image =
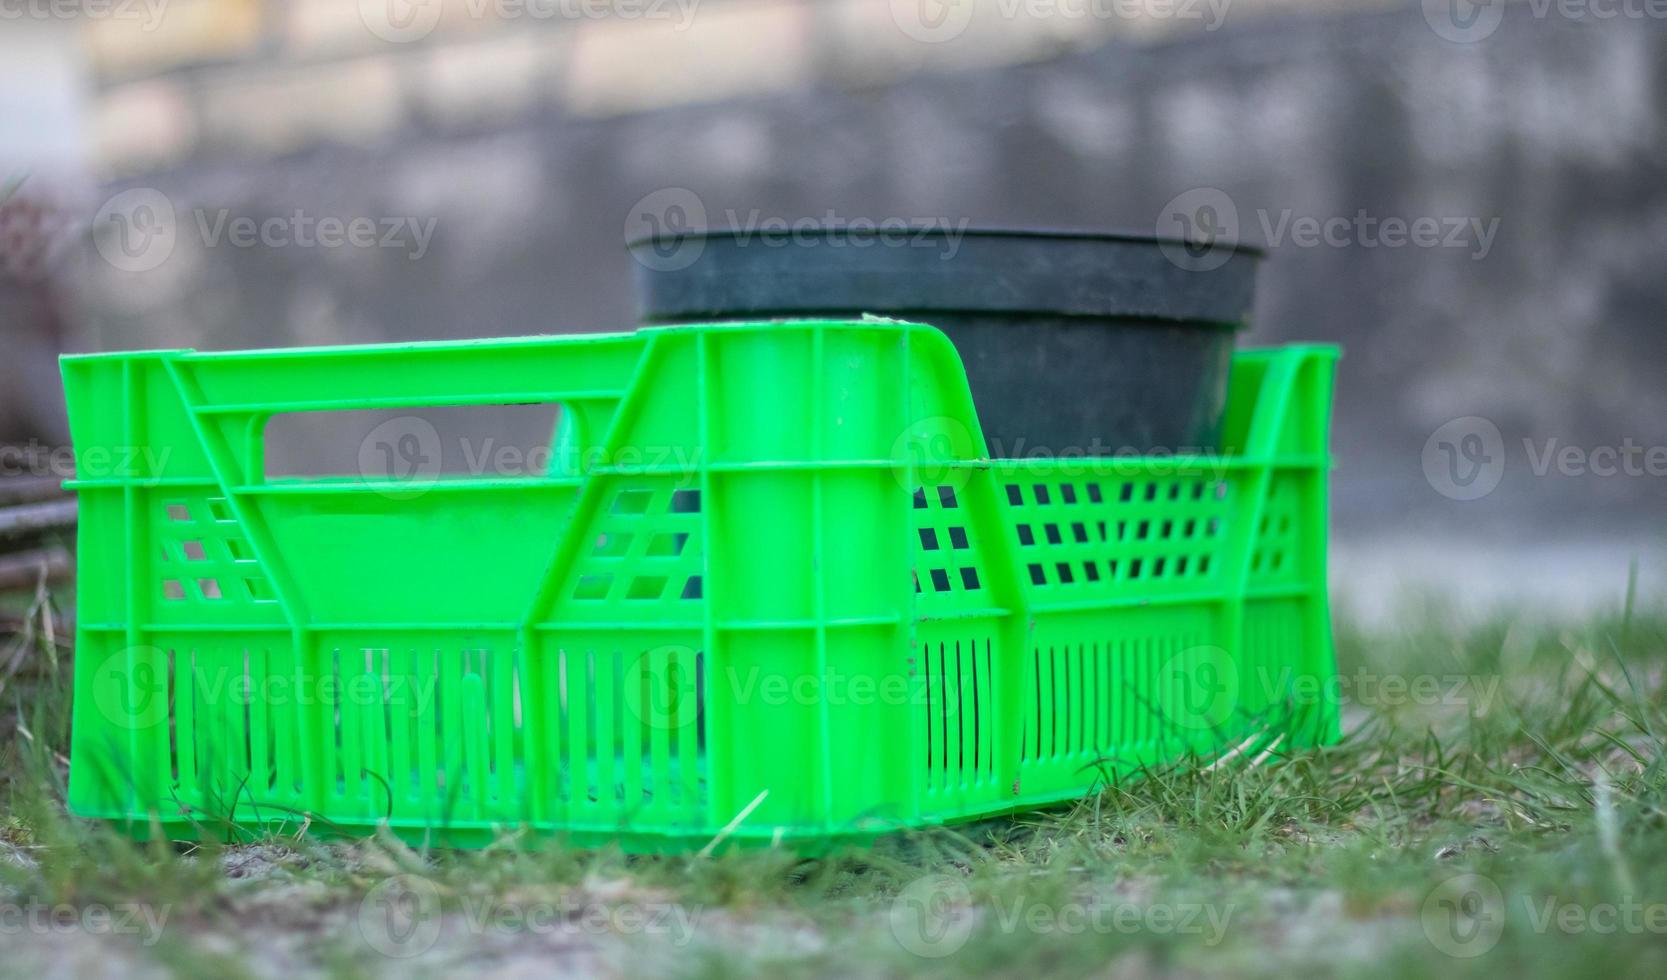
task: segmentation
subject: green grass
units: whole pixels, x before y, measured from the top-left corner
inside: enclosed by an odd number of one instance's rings
[[[1160,772],[1061,809],[900,838],[814,860],[779,851],[665,859],[515,846],[423,854],[384,838],[334,844],[282,839],[249,846],[137,844],[62,814],[69,658],[36,657],[44,665],[32,682],[11,678],[0,703],[0,948],[0,973],[32,974],[95,953],[98,962],[217,974],[441,975],[463,965],[509,972],[635,973],[666,968],[688,975],[958,975],[1303,976],[1598,976],[1667,974],[1667,714],[1662,710],[1667,618],[1625,612],[1572,625],[1502,617],[1472,624],[1436,607],[1408,611],[1418,628],[1397,634],[1338,628],[1347,736],[1341,745],[1295,757]],[[105,936],[99,928],[8,929],[5,908],[126,909],[136,904],[167,919],[158,936]],[[416,909],[423,954],[410,960],[385,956],[386,908]]]

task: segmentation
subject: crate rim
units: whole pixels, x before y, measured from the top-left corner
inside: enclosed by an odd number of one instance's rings
[[[862,330],[879,326],[904,328],[906,332],[920,332],[935,335],[954,350],[943,331],[927,321],[868,316],[857,318],[808,317],[643,326],[633,329],[510,335],[484,338],[461,338],[203,351],[192,347],[135,349],[60,354],[59,361],[65,364],[143,358],[182,358],[190,360],[280,360],[292,357],[312,357],[391,352],[452,352],[474,348],[536,346],[556,341],[580,344],[620,342],[644,336],[723,331],[747,332],[768,329],[813,327],[821,329]],[[1338,359],[1343,354],[1338,344],[1319,342],[1238,346],[1235,353],[1303,352]]]

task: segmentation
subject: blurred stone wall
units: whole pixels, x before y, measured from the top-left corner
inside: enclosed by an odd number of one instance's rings
[[[204,31],[182,69],[103,55],[99,160],[114,177],[98,194],[159,193],[178,221],[166,261],[129,268],[90,243],[74,278],[84,345],[100,347],[288,345],[597,329],[631,323],[630,268],[622,242],[664,200],[694,201],[712,226],[806,216],[1154,230],[1181,204],[1225,202],[1242,236],[1270,243],[1251,343],[1320,340],[1344,345],[1337,425],[1336,518],[1342,543],[1476,535],[1520,546],[1576,534],[1627,548],[1663,538],[1667,477],[1599,476],[1561,464],[1539,473],[1541,449],[1667,445],[1662,245],[1667,226],[1667,25],[1649,19],[1567,19],[1527,3],[1510,4],[1489,36],[1455,44],[1419,6],[1297,17],[1246,1],[1215,24],[973,22],[947,47],[906,36],[889,4],[783,5],[708,1],[686,27],[598,20],[506,31],[443,23],[417,42],[378,44],[332,0],[273,8],[250,1],[215,8],[236,30]],[[386,247],[237,246],[215,228],[290,216],[399,225]],[[1478,502],[1440,476],[1439,428],[1473,415],[1497,428],[1486,461],[1503,465],[1499,485]],[[1440,231],[1434,244],[1385,233],[1384,221]]]

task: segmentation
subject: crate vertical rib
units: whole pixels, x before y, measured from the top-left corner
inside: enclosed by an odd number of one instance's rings
[[[488,654],[491,686],[489,720],[493,734],[492,750],[495,780],[493,791],[496,813],[500,818],[525,820],[528,816],[524,807],[517,805],[518,791],[518,771],[524,760],[518,753],[517,724],[518,701],[516,696],[521,659],[518,649],[512,644],[494,650]]]
[[[438,666],[437,651],[427,646],[412,651],[413,675],[427,680],[416,706],[414,727],[416,747],[416,783],[421,817],[428,823],[438,823],[443,812],[438,803],[442,790],[439,721],[440,709],[439,700],[444,694]]]
[[[929,652],[922,640],[916,617],[910,615],[899,627],[898,636],[904,651],[910,704],[925,704],[928,710],[908,712],[905,755],[922,775],[907,782],[907,810],[911,813],[925,813],[934,788],[931,781],[930,704],[930,675]],[[905,410],[905,423],[920,413],[915,403],[915,378],[913,367],[916,362],[913,333],[905,331],[898,340],[905,369],[898,375],[899,397]],[[909,497],[900,496],[895,505],[900,512],[911,506],[912,489],[923,485],[915,455],[906,445],[900,459],[894,454],[891,463],[903,489],[911,492]],[[912,610],[915,595],[921,587],[916,570],[908,578],[898,577],[894,601],[900,609]]]
[[[140,668],[138,657],[150,653],[141,647],[142,639],[139,628],[146,605],[140,590],[142,582],[149,580],[149,537],[143,534],[147,525],[141,521],[134,474],[130,472],[124,475],[122,491],[124,515],[126,586],[126,609],[128,618],[125,627],[126,647],[122,654],[126,660],[124,677],[135,678]],[[128,446],[144,445],[144,420],[139,389],[141,383],[136,363],[129,360],[121,365],[121,384],[124,407],[122,422],[123,436]],[[155,758],[157,747],[165,757],[167,749],[164,731],[161,738],[153,731],[149,738],[141,738],[139,726],[131,726],[127,734],[131,769],[140,785],[128,788],[128,792],[138,794],[138,801],[142,803],[146,794],[154,794],[158,786],[148,783],[147,775],[154,770],[144,762],[148,757]],[[160,785],[169,785],[168,772],[164,766]]]
[[[1302,478],[1307,485],[1308,505],[1303,507],[1297,521],[1301,528],[1299,546],[1307,551],[1303,564],[1310,579],[1306,585],[1306,610],[1299,653],[1304,674],[1326,678],[1335,674],[1336,668],[1332,646],[1327,571],[1329,501],[1327,443],[1330,424],[1337,352],[1332,349],[1307,358],[1300,369],[1299,409],[1288,424],[1294,429],[1295,449],[1300,453]],[[1341,739],[1340,714],[1336,684],[1322,684],[1321,703],[1315,707],[1312,718],[1297,720],[1298,745],[1323,744]]]
[[[825,429],[828,423],[826,373],[826,332],[824,323],[811,327],[811,395],[809,401],[813,420],[808,435],[810,446],[809,457],[816,466],[810,485],[811,559],[813,569],[825,568],[826,541],[825,500],[827,473],[827,450]],[[816,741],[820,751],[816,767],[818,796],[816,808],[823,818],[823,830],[832,828],[831,814],[834,806],[832,771],[835,748],[832,742],[827,685],[829,680],[828,636],[828,591],[830,584],[826,575],[818,575],[811,593],[814,627],[814,667],[820,696],[816,698]]]
[[[706,708],[708,753],[721,757],[737,750],[728,740],[728,722],[718,716],[726,710],[724,701],[716,696],[719,674],[727,662],[718,639],[714,600],[716,521],[721,502],[717,499],[708,450],[713,445],[716,432],[712,403],[715,384],[712,345],[708,332],[698,332],[693,339],[697,379],[695,398],[696,430],[699,441],[697,460],[698,485],[703,502],[700,521],[700,532],[703,544],[702,583],[706,601],[702,603],[701,635],[706,667],[704,682],[694,695]],[[698,813],[710,825],[717,801],[733,798],[734,789],[727,767],[715,765],[708,770],[707,803],[703,813],[693,808],[687,811],[692,819]],[[653,734],[654,772],[663,773],[666,751],[658,727]]]
[[[412,778],[417,769],[411,734],[412,716],[416,699],[420,697],[421,685],[415,670],[412,651],[403,644],[387,650],[387,669],[389,681],[393,685],[388,707],[389,743],[385,775],[388,785],[387,816],[404,818],[409,815]]]
[[[698,682],[694,652],[680,648],[673,651],[680,662],[676,670],[678,695],[677,704],[678,791],[680,822],[689,826],[698,826],[705,815],[702,802],[701,781],[700,734],[697,728],[699,698],[690,694]]]
[[[1249,662],[1246,632],[1246,596],[1257,535],[1272,484],[1272,465],[1260,465],[1239,479],[1229,494],[1228,538],[1223,557],[1226,573],[1220,608],[1219,646],[1227,653],[1227,663],[1239,673],[1240,691],[1253,681],[1253,667]],[[1275,356],[1259,359],[1255,377],[1257,410],[1245,436],[1242,451],[1251,460],[1271,460],[1277,454],[1299,362],[1290,356]],[[1243,734],[1236,726],[1229,731],[1242,738]],[[1261,744],[1267,739],[1252,731]]]
[[[621,695],[626,708],[620,719],[622,767],[622,795],[619,819],[623,825],[644,817],[645,797],[643,730],[647,724],[643,716],[649,715],[649,707],[643,703],[644,674],[642,664],[643,652],[632,655],[620,654],[617,661],[622,688]]]

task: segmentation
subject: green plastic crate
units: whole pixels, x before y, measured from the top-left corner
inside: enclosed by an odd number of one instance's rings
[[[466,847],[518,829],[645,851],[788,841],[809,847],[1061,801],[1148,766],[1227,755],[1244,761],[1335,738],[1338,725],[1325,579],[1327,432],[1335,349],[1308,346],[1238,353],[1221,455],[988,460],[958,354],[931,326],[871,320],[676,327],[622,334],[227,353],[173,351],[64,357],[81,511],[71,810],[148,835],[252,834],[286,828],[360,834],[384,826],[409,839]],[[266,422],[285,412],[559,403],[562,419],[550,467],[534,476],[269,479],[263,457]]]

